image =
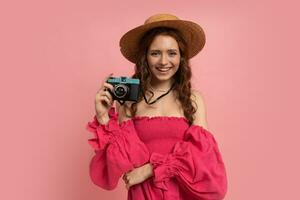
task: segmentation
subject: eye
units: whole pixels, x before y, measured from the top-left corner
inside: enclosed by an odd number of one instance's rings
[[[170,52],[170,55],[173,56],[177,55],[177,53],[175,52]]]
[[[150,55],[152,56],[156,56],[160,54],[157,52],[151,52]]]

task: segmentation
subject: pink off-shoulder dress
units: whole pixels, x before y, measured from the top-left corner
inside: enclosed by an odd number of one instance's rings
[[[88,140],[95,153],[90,163],[90,176],[93,183],[102,188],[107,190],[111,190],[115,188],[123,174],[135,168],[150,162],[153,166],[153,176],[141,183],[130,187],[127,199],[130,200],[220,200],[224,198],[227,190],[227,180],[225,167],[216,141],[214,137],[209,131],[202,127],[197,125],[189,125],[188,120],[183,117],[159,116],[154,117],[138,116],[118,124],[118,114],[113,106],[109,111],[110,120],[107,125],[99,124],[95,116],[87,125],[87,129],[94,134],[94,138]]]

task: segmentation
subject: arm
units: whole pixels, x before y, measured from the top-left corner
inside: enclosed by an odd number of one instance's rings
[[[132,103],[133,102],[128,102],[128,101],[123,104],[125,105],[120,105],[118,101],[116,101],[116,108],[118,115],[118,120],[120,124],[123,123],[123,122],[131,119],[130,116],[130,115],[129,111],[125,109],[125,106],[130,107]]]
[[[193,104],[196,108],[197,109],[195,115],[195,119],[193,123],[195,125],[201,126],[206,129],[208,130],[208,126],[206,116],[206,108],[205,104],[204,99],[201,93],[195,90],[192,91],[192,96],[191,98],[193,102]]]
[[[132,120],[123,121],[122,123],[118,124],[118,115],[115,111],[115,108],[112,107],[109,112],[109,121],[105,124],[100,124],[96,116],[95,116],[93,120],[87,124],[87,129],[94,134],[94,138],[89,139],[89,144],[95,149],[95,154],[90,163],[90,176],[94,184],[108,190],[114,189],[117,185],[119,178],[126,172],[142,165],[149,160],[149,153],[144,143],[141,142],[138,137]]]

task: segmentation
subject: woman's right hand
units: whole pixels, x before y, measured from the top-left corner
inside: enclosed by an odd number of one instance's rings
[[[98,120],[98,122],[102,124],[106,124],[109,120],[109,116],[108,114],[109,110],[113,104],[114,102],[114,101],[111,94],[109,93],[108,89],[111,91],[113,91],[114,86],[110,84],[105,81],[113,74],[111,73],[110,75],[106,77],[96,95],[95,100],[95,106],[96,116]]]

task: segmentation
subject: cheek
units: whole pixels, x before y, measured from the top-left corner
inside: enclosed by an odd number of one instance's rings
[[[151,66],[156,65],[159,59],[155,58],[148,58],[147,61],[149,66]]]
[[[150,72],[153,73],[153,71],[155,67],[154,68],[155,64],[155,63],[153,59],[151,59],[147,58],[147,61]]]
[[[176,58],[171,62],[177,67],[180,65],[180,58]]]

